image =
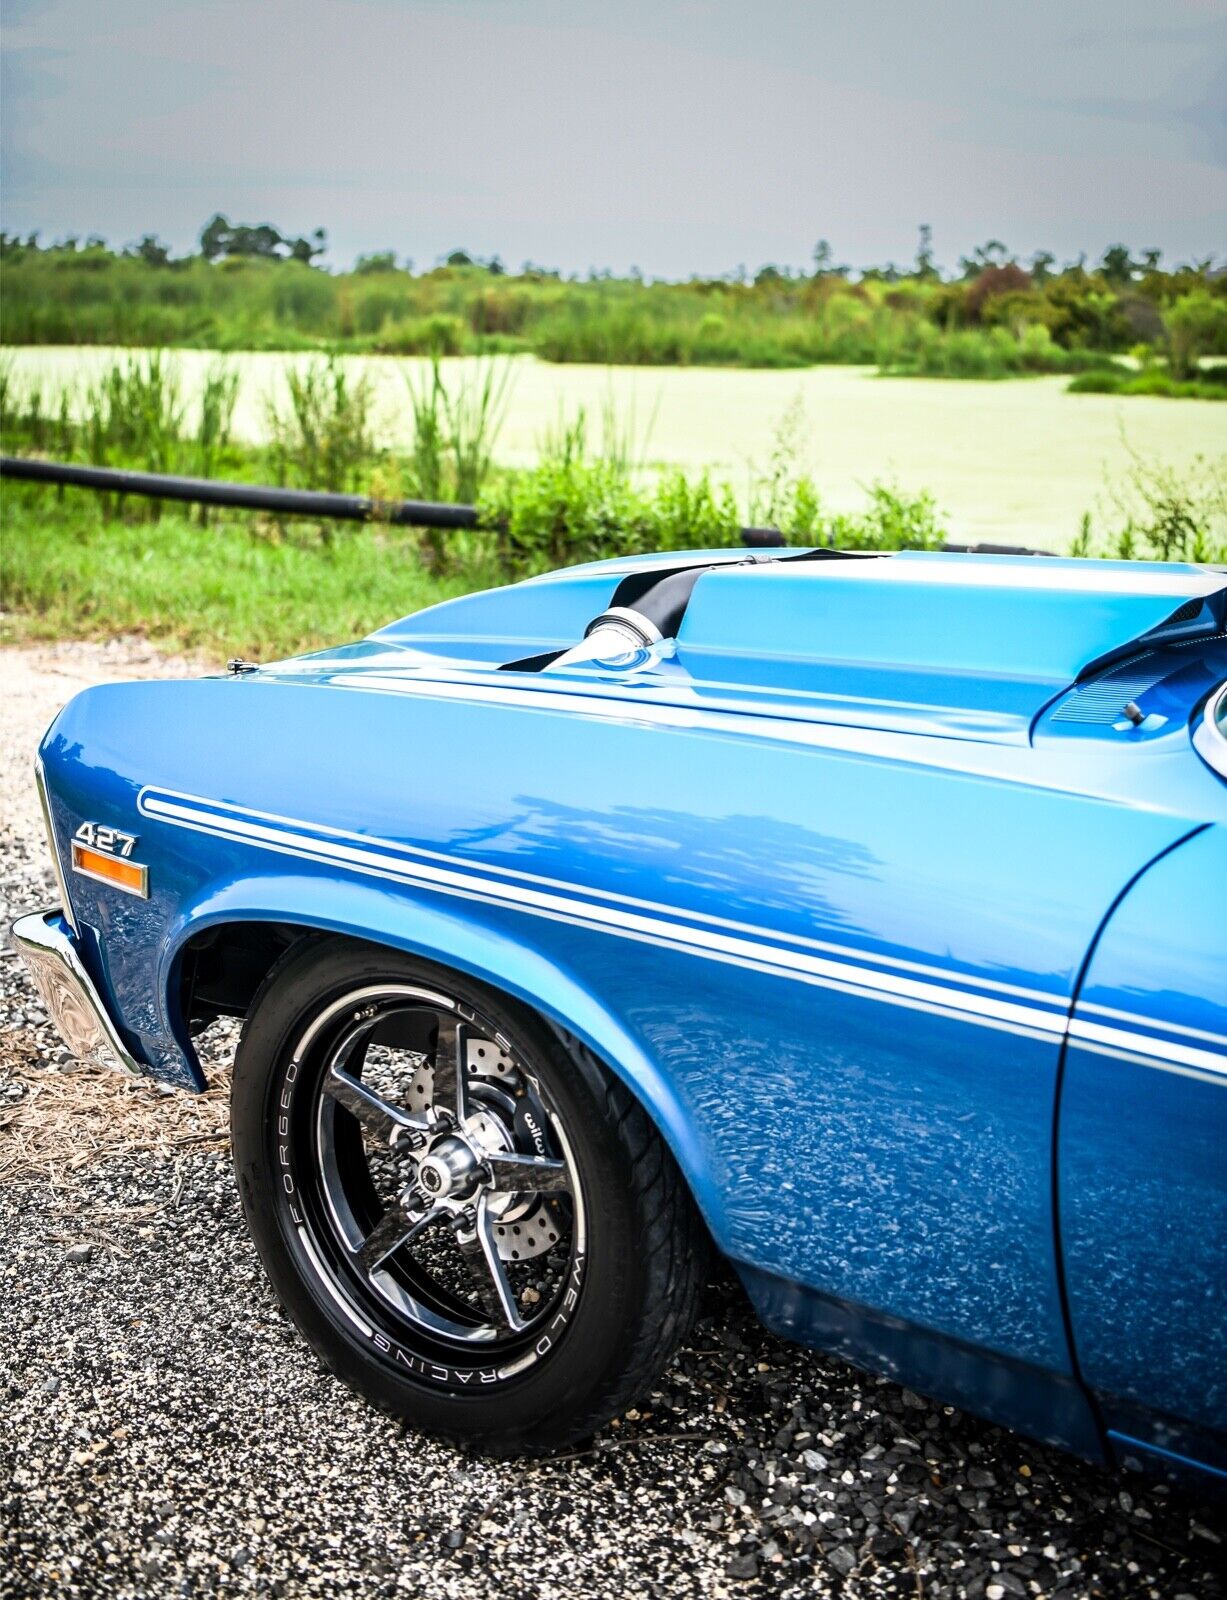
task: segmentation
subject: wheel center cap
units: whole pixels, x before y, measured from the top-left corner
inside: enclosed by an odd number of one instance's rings
[[[440,1140],[418,1164],[417,1181],[421,1189],[433,1199],[443,1199],[463,1191],[471,1185],[479,1169],[478,1158],[465,1140],[452,1135]]]

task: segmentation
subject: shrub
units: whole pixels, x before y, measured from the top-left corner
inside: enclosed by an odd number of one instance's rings
[[[885,355],[881,362],[884,371],[895,374],[968,379],[996,379],[1008,376],[1023,369],[1023,358],[1018,341],[1004,328],[960,329],[942,335],[931,329],[918,330],[906,350],[892,357]]]
[[[1180,296],[1167,314],[1166,320],[1172,368],[1175,376],[1185,378],[1194,374],[1202,356],[1227,354],[1227,299],[1217,298],[1202,290]]]
[[[1124,376],[1104,370],[1097,370],[1075,376],[1067,387],[1066,392],[1074,394],[1112,394],[1120,392],[1125,381]]]
[[[1038,324],[1024,327],[1018,338],[1018,352],[1019,364],[1024,371],[1045,373],[1061,370],[1064,365],[1063,354],[1056,345],[1047,327]]]
[[[309,332],[324,333],[328,327],[336,300],[336,288],[325,275],[297,262],[278,263],[267,275],[269,299],[275,320]]]
[[[494,531],[496,559],[501,570],[512,578],[566,564],[623,555],[739,544],[741,519],[730,487],[713,485],[707,473],[691,479],[679,469],[660,474],[648,488],[636,489],[632,480],[635,450],[633,421],[620,428],[609,405],[603,418],[602,454],[589,457],[587,418],[582,409],[573,419],[564,419],[542,440],[540,462],[531,470],[505,474],[478,503],[482,525]]]
[[[394,278],[381,274],[363,287],[363,291],[353,297],[351,316],[356,331],[361,334],[376,334],[387,325],[393,325],[405,309],[405,295],[399,291]]]
[[[514,578],[564,565],[648,548],[642,537],[643,503],[620,472],[606,462],[548,460],[529,471],[508,476],[481,500],[481,523],[494,531],[495,552],[501,570]]]
[[[827,541],[838,548],[897,550],[910,549],[927,550],[940,549],[946,539],[946,532],[940,522],[937,506],[932,496],[926,492],[911,495],[890,483],[876,481],[868,488],[869,504],[863,512],[837,515],[830,521]]]
[[[508,289],[486,288],[474,295],[469,305],[468,316],[469,325],[474,333],[481,336],[498,335],[518,335],[523,332],[533,310],[533,297],[527,292]]]
[[[1070,272],[1053,279],[1044,290],[1049,306],[1049,325],[1055,339],[1066,348],[1108,351],[1127,348],[1133,337],[1129,323],[1121,312],[1119,300],[1114,293],[1082,272]]]
[[[1139,294],[1123,294],[1120,303],[1120,314],[1128,329],[1128,335],[1133,341],[1153,346],[1161,341],[1165,331],[1163,317],[1154,301]]]
[[[706,471],[693,481],[679,469],[661,475],[652,494],[650,513],[654,550],[686,550],[738,545],[740,541],[740,519],[732,489],[726,484],[714,487]]]
[[[1217,373],[1223,369],[1211,369],[1195,378],[1183,381],[1173,377],[1167,372],[1152,366],[1136,374],[1117,370],[1094,370],[1075,377],[1068,386],[1067,392],[1075,394],[1091,393],[1181,399],[1227,400],[1227,372],[1221,378]]]
[[[986,301],[979,319],[981,326],[1006,328],[1019,337],[1028,326],[1039,325],[1048,330],[1050,311],[1043,294],[1036,290],[1000,294]]]
[[[1185,469],[1144,457],[1129,448],[1131,465],[1123,480],[1107,489],[1099,513],[1110,524],[1103,536],[1096,538],[1091,517],[1085,516],[1072,553],[1126,559],[1179,560],[1202,563],[1227,563],[1227,455],[1214,459],[1198,455]]]
[[[445,356],[464,354],[468,344],[467,330],[460,318],[450,314],[441,313],[422,318],[410,318],[383,325],[370,341],[370,347],[379,354]]]
[[[987,302],[998,296],[1021,293],[1031,289],[1032,277],[1014,261],[1000,265],[990,265],[980,272],[965,291],[964,304],[968,317],[974,321],[979,319]]]

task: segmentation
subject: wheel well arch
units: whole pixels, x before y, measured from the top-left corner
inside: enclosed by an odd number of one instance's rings
[[[172,983],[178,1014],[191,1033],[224,1016],[245,1018],[260,987],[271,970],[292,946],[307,938],[320,937],[322,931],[309,925],[261,919],[245,919],[212,924],[191,934],[177,949],[177,971]]]
[[[709,1158],[672,1086],[643,1045],[599,999],[556,966],[535,954],[530,946],[499,937],[496,950],[468,948],[445,937],[432,937],[433,914],[423,909],[423,920],[398,918],[394,927],[349,922],[310,914],[278,915],[235,908],[229,915],[218,909],[186,926],[167,958],[165,991],[172,1027],[186,1038],[224,1016],[244,1018],[266,977],[292,946],[304,940],[337,936],[418,956],[463,973],[530,1010],[567,1042],[579,1043],[628,1088],[671,1149],[717,1250],[725,1234],[722,1195]],[[497,949],[504,949],[506,964],[497,960]]]

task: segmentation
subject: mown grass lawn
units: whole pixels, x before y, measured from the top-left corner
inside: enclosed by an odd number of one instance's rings
[[[134,632],[161,646],[221,657],[237,654],[268,660],[358,638],[392,619],[491,582],[470,550],[456,572],[437,576],[424,569],[415,532],[363,525],[335,525],[323,535],[314,526],[288,523],[283,528],[238,514],[202,527],[192,514],[167,508],[156,522],[148,519],[148,505],[131,501],[125,513],[106,519],[99,496],[5,483],[0,491],[0,640],[9,643],[31,638],[100,638]]]

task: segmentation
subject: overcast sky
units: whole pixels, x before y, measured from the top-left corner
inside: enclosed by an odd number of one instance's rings
[[[585,272],[591,265],[671,277],[765,263],[807,264],[819,236],[852,264],[912,258],[918,223],[931,223],[939,259],[948,263],[990,236],[1025,254],[1044,246],[1064,259],[1118,240],[1178,257],[1227,254],[1227,0],[864,0],[368,0],[4,0],[1,218],[8,231],[102,235],[121,243],[150,230],[186,250],[213,211],[295,233],[326,227],[334,265],[388,247],[424,267],[453,247]]]

